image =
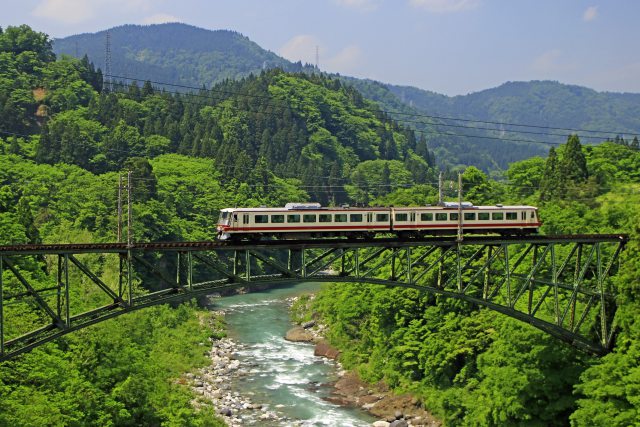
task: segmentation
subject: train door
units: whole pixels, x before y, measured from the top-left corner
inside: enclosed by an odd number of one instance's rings
[[[235,218],[236,223],[238,228],[245,229],[249,226],[249,219],[250,217],[248,213],[239,213],[239,218]]]
[[[416,212],[410,212],[410,217],[409,215],[410,223],[414,228],[417,226],[416,219]]]
[[[366,215],[366,220],[368,225],[373,223],[373,214],[372,212],[368,212]]]

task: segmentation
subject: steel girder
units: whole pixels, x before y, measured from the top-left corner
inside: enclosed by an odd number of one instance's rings
[[[513,238],[486,237],[457,241],[453,238],[423,239],[328,240],[215,244],[189,242],[96,248],[83,245],[3,250],[0,246],[0,362],[71,332],[128,312],[150,306],[238,288],[290,284],[306,281],[333,282],[353,282],[406,287],[467,301],[499,312],[528,323],[572,345],[599,356],[610,350],[614,338],[615,292],[608,279],[617,271],[620,254],[627,240],[627,236],[591,235],[560,238],[540,236]],[[26,274],[35,265],[43,265],[40,274]],[[102,271],[99,275],[96,269],[117,271],[117,280]],[[32,324],[39,321],[41,325],[33,330],[25,330],[24,323]]]

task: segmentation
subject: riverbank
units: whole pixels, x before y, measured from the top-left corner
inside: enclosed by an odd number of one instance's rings
[[[228,337],[213,339],[209,355],[212,364],[203,368],[194,374],[187,374],[186,377],[190,383],[193,390],[198,396],[192,403],[197,408],[201,408],[205,405],[211,405],[228,426],[237,427],[248,425],[265,425],[270,424],[279,425],[292,421],[267,405],[253,402],[249,397],[232,389],[232,383],[239,378],[249,375],[251,367],[247,362],[242,367],[237,355],[245,346]],[[225,317],[225,311],[220,310],[213,313],[221,318]]]

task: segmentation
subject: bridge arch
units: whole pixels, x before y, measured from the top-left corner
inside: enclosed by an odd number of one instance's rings
[[[233,288],[316,282],[357,283],[409,288],[470,302],[525,322],[577,348],[598,355],[610,351],[614,332],[612,323],[616,308],[613,288],[609,286],[609,277],[616,273],[620,254],[627,240],[625,235],[590,235],[586,236],[474,237],[459,241],[454,238],[346,240],[272,241],[252,243],[222,242],[192,242],[139,244],[31,245],[0,247],[0,273],[11,275],[24,291],[9,293],[3,288],[3,274],[0,274],[0,361],[5,360],[79,329],[149,306],[178,301]],[[4,324],[13,320],[6,304],[20,297],[31,298],[47,319],[43,325],[19,336],[7,338]],[[106,295],[110,302],[74,316],[68,290],[77,285],[68,279],[71,268]],[[18,259],[35,255],[54,258],[56,287],[38,288],[29,281],[16,266]],[[118,263],[119,275],[118,283],[107,285],[79,258],[88,253],[110,255]],[[143,294],[133,292],[134,281],[142,274],[162,284],[157,290]],[[159,264],[175,267],[175,277],[169,277]],[[155,263],[148,258],[160,253],[163,263]],[[53,301],[42,296],[53,291],[56,295]],[[437,280],[425,280],[428,274],[437,276]]]

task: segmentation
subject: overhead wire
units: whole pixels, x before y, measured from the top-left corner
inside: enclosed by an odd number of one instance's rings
[[[412,113],[401,111],[386,110],[381,108],[376,109],[366,108],[360,108],[373,112],[381,112],[388,114],[415,117],[421,117],[442,120],[459,121],[469,123],[494,124],[494,125],[520,127],[539,129],[557,130],[573,132],[590,133],[600,133],[608,136],[613,135],[622,135],[639,136],[640,132],[632,131],[623,131],[560,127],[496,121],[473,119],[467,119],[459,117],[442,116],[422,113]],[[145,82],[149,81],[152,84],[200,91],[213,92],[217,92],[230,95],[249,97],[259,99],[273,100],[272,97],[263,96],[214,88],[207,89],[204,85],[200,87],[149,80],[111,74],[104,77],[121,79],[138,82]],[[488,129],[486,130],[505,131],[510,131],[518,133],[532,133],[516,130],[494,129]],[[563,135],[542,133],[546,135],[565,136]],[[419,122],[421,123],[438,125],[439,124]]]

